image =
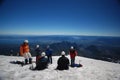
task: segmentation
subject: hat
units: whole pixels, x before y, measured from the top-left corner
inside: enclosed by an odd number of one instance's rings
[[[73,45],[72,47],[71,45],[71,49],[74,49]]]
[[[62,50],[61,55],[65,55],[65,52],[63,51]]]
[[[43,57],[47,54],[44,52],[42,52],[41,55]]]
[[[39,45],[36,45],[36,48],[39,48]]]
[[[24,43],[28,43],[28,40],[24,40]]]

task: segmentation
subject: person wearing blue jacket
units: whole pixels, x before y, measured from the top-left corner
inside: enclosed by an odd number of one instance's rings
[[[52,56],[53,50],[49,48],[51,47],[48,45],[46,51],[45,52],[48,59],[48,63],[51,63],[52,65]]]

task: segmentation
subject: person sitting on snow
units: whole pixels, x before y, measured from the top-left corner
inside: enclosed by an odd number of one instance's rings
[[[44,51],[43,53],[42,51],[41,56],[38,60],[36,65],[35,70],[42,70],[48,67],[47,57],[44,55],[46,55]]]
[[[56,69],[61,70],[68,70],[69,68],[69,60],[66,56],[65,58],[65,52],[63,51],[61,52],[61,56],[58,60],[57,63],[58,65]]]
[[[29,43],[28,45],[28,40],[25,40],[21,46],[20,47],[20,55],[24,57],[25,59],[25,64],[28,64],[28,60],[30,65],[32,62],[32,57],[30,52]]]

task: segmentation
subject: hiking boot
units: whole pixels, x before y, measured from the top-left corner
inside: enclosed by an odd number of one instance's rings
[[[29,58],[29,64],[32,64],[32,58]]]
[[[28,60],[26,58],[25,60],[25,64],[28,64]]]

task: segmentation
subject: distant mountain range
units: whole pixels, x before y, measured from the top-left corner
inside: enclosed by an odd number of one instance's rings
[[[66,51],[67,55],[68,54],[69,48],[72,46],[74,46],[77,51],[78,51],[78,55],[81,56],[92,58],[103,60],[109,61],[111,62],[115,62],[119,63],[120,61],[120,37],[110,37],[94,36],[75,36],[73,35],[69,36],[63,35],[65,36],[50,35],[52,36],[0,36],[0,54],[3,55],[10,55],[11,53],[10,54],[11,50],[13,55],[17,55],[18,52],[19,54],[19,48],[21,44],[22,44],[25,39],[28,39],[29,41],[29,43],[31,50],[32,55],[35,56],[35,47],[38,43],[39,44],[42,51],[45,51],[47,45],[51,45],[50,46],[53,50],[53,55],[60,55],[60,54],[62,50]]]

